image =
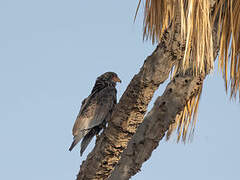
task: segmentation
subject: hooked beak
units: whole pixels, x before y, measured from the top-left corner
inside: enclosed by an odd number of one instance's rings
[[[114,82],[120,82],[121,84],[121,81],[118,77],[114,76],[113,79]]]

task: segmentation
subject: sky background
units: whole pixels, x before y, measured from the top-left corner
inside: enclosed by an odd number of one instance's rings
[[[0,179],[9,180],[17,179],[32,180],[66,180],[75,179],[81,163],[94,146],[95,139],[87,149],[83,157],[79,157],[79,146],[69,153],[68,149],[72,141],[71,129],[80,108],[81,102],[89,94],[97,76],[107,71],[117,72],[123,83],[117,86],[119,99],[133,76],[138,72],[145,59],[156,48],[150,42],[142,42],[142,8],[135,24],[133,22],[137,1],[121,0],[90,1],[72,0],[43,0],[39,1],[27,0],[0,0],[0,7],[0,112],[0,140],[1,144],[0,153]],[[143,166],[140,173],[133,177],[132,180],[159,179],[173,180],[180,179],[189,180],[193,179],[198,180],[206,179],[215,180],[240,179],[239,165],[240,161],[240,143],[239,138],[240,116],[239,103],[229,100],[225,93],[223,81],[219,72],[216,71],[205,80],[200,106],[197,127],[193,142],[189,144],[176,144],[174,138],[169,142],[162,141],[151,157]],[[155,94],[154,99],[164,90],[164,84]]]

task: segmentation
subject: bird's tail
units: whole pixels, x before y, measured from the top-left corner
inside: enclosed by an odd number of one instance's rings
[[[79,135],[75,136],[74,135],[73,141],[69,149],[70,152],[78,143],[86,133],[87,132],[80,132]]]
[[[81,144],[80,156],[82,156],[83,153],[92,139],[98,132],[98,130],[93,128],[94,129],[92,129],[88,132],[86,136],[85,135],[82,141]]]

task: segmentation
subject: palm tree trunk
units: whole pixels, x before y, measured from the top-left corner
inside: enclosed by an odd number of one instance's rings
[[[128,180],[132,176],[136,174],[140,169],[143,163],[149,159],[151,155],[153,150],[158,146],[159,142],[164,136],[169,127],[175,120],[176,116],[184,107],[189,99],[198,93],[202,85],[204,77],[199,76],[194,78],[191,74],[188,75],[177,75],[167,86],[163,95],[158,97],[154,104],[153,108],[151,110],[144,119],[143,123],[139,127],[136,133],[130,141],[127,147],[122,154],[121,159],[110,176],[109,180]]]
[[[178,22],[174,27],[174,29],[170,27],[165,32],[158,46],[151,56],[147,57],[140,71],[132,80],[121,98],[114,111],[111,120],[108,124],[108,126],[97,140],[93,150],[82,164],[76,180],[89,179],[106,179],[110,174],[114,167],[119,161],[121,153],[127,146],[128,142],[135,133],[137,128],[142,122],[148,105],[151,100],[154,93],[161,83],[162,83],[167,79],[172,68],[175,63],[182,59],[184,51],[180,33],[180,23]]]
[[[168,85],[165,90],[162,96],[159,96],[155,102],[153,107],[150,112],[146,116],[142,124],[138,128],[136,133],[130,141],[127,147],[123,152],[120,160],[108,179],[109,180],[128,180],[139,171],[143,163],[149,159],[154,149],[156,149],[160,141],[165,135],[170,126],[175,120],[178,113],[182,111],[187,101],[197,94],[200,90],[202,86],[203,81],[207,74],[203,74],[198,76],[194,76],[190,68],[187,74],[180,73],[175,76]],[[216,28],[213,32],[213,42],[214,58],[216,59],[218,52],[219,48],[219,44],[217,40]],[[217,27],[217,24],[214,26]]]

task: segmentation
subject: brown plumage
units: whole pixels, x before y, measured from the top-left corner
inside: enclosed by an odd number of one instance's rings
[[[73,137],[74,135],[72,144],[69,149],[70,152],[75,146],[82,138],[80,154],[82,155],[87,146],[95,135],[97,135],[106,124],[110,117],[114,107],[116,103],[116,95],[117,91],[115,87],[117,82],[121,82],[116,73],[112,72],[107,72],[98,77],[92,90],[89,96],[83,100],[81,108],[73,127],[72,131]]]

